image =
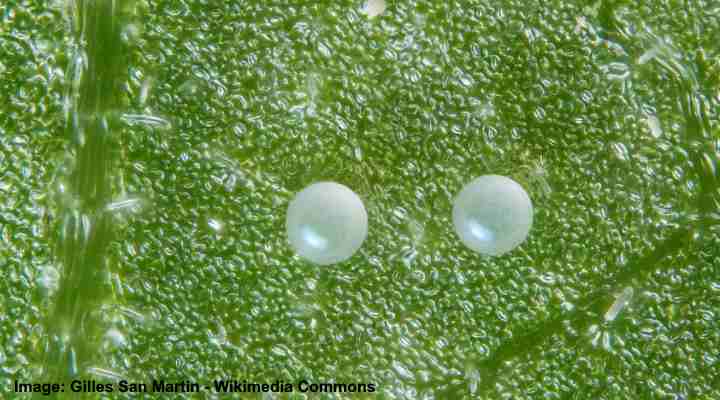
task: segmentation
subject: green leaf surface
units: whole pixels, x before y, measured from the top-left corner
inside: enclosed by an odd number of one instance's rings
[[[132,0],[10,0],[0,5],[0,384],[13,399],[12,382],[66,382],[92,379],[98,382],[194,381],[208,386],[216,379],[293,383],[295,394],[237,395],[231,398],[524,399],[720,399],[720,228],[720,128],[720,9],[713,1],[436,1],[388,1],[384,13],[370,19],[359,1]],[[341,182],[361,195],[369,214],[369,235],[360,251],[345,263],[315,266],[295,256],[285,237],[285,210],[294,193],[315,181]],[[523,185],[534,202],[535,218],[528,240],[512,252],[489,259],[465,249],[452,228],[452,200],[464,184],[483,174],[508,175]],[[297,393],[298,381],[376,384],[376,393]],[[137,398],[129,393],[83,395],[67,390],[60,398]],[[200,394],[146,394],[146,398],[223,398],[206,390]]]

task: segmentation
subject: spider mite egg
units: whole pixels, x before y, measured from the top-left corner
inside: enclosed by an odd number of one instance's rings
[[[461,241],[469,248],[479,253],[494,256],[500,255],[512,250],[525,240],[531,228],[533,216],[533,208],[532,203],[528,195],[521,185],[509,178],[497,175],[484,175],[473,180],[464,187],[454,200],[452,216],[455,230]]]
[[[306,187],[293,198],[288,207],[286,219],[286,225],[288,240],[291,246],[300,257],[316,264],[327,265],[343,261],[351,257],[361,246],[367,235],[368,229],[368,216],[362,201],[352,190],[345,186],[334,182],[319,182]]]
[[[367,0],[364,4],[362,8],[362,12],[365,13],[368,17],[372,18],[376,17],[380,15],[384,12],[386,8],[386,4],[385,0]]]

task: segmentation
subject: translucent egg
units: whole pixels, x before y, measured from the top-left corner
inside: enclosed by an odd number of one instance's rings
[[[533,216],[533,208],[532,203],[528,195],[521,185],[509,178],[497,175],[485,175],[477,178],[466,185],[455,198],[453,208],[453,221],[456,232],[462,242],[469,248],[481,254],[496,256],[506,253],[521,244],[526,238],[531,228]]]
[[[360,198],[352,190],[345,186],[334,182],[319,182],[311,185],[299,192],[290,203],[287,210],[286,225],[289,243],[299,256],[311,262],[322,265],[334,264],[350,258],[361,246],[367,235],[368,229],[368,219],[366,210]]]
[[[362,9],[362,10],[368,17],[372,18],[376,17],[384,12],[386,8],[386,4],[385,0],[367,0]]]

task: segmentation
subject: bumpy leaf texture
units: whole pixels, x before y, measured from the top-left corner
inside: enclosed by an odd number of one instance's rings
[[[713,1],[520,1],[389,1],[383,13],[370,19],[359,1],[212,1],[208,0],[66,1],[12,0],[0,6],[0,384],[9,389],[12,382],[93,379],[99,382],[233,379],[253,381],[376,383],[378,399],[650,399],[720,399],[720,299],[720,246],[718,178],[720,81],[720,9]],[[293,193],[321,179],[336,181],[355,189],[367,206],[371,231],[361,250],[347,262],[321,268],[298,259],[286,243],[284,213]],[[452,230],[452,198],[471,178],[489,173],[509,176],[522,183],[535,203],[535,220],[529,239],[515,251],[487,259],[464,248]],[[296,392],[246,398],[307,398]],[[349,393],[323,393],[320,398],[351,398]],[[116,391],[110,398],[134,398]]]

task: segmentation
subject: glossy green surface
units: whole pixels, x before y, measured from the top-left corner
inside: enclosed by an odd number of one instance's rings
[[[254,381],[375,382],[381,399],[535,399],[719,399],[720,238],[718,234],[718,112],[719,100],[718,7],[714,2],[658,0],[646,6],[627,1],[572,2],[548,1],[389,1],[385,13],[371,20],[352,2],[173,1],[10,1],[0,4],[0,385],[14,380],[125,379],[133,381],[232,378]],[[346,262],[322,269],[300,260],[286,243],[283,215],[294,192],[321,179],[351,186],[365,202],[371,223],[363,248]],[[452,231],[452,198],[468,180],[484,174],[508,175],[526,187],[535,207],[533,231],[526,242],[505,256],[486,259],[465,248]]]

